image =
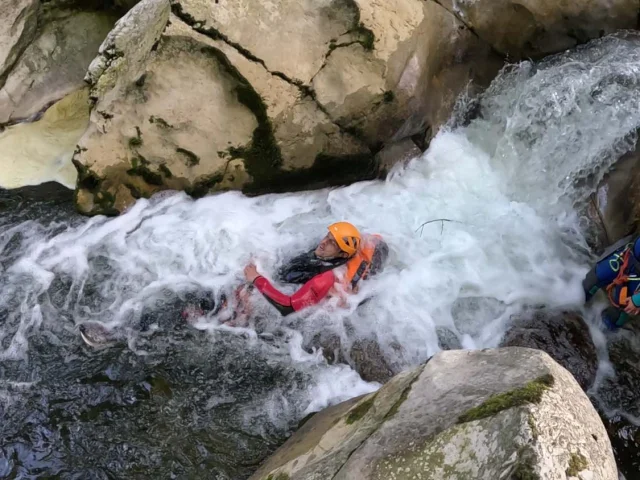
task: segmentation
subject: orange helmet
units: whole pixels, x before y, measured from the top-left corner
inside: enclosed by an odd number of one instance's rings
[[[360,246],[361,236],[359,232],[355,226],[347,222],[338,222],[329,226],[328,229],[336,241],[342,251],[350,255],[354,255]]]

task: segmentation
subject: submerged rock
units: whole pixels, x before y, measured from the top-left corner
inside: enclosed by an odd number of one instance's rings
[[[385,383],[398,373],[399,369],[385,354],[378,341],[372,338],[364,338],[350,339],[344,343],[336,333],[326,333],[322,332],[315,335],[305,346],[306,350],[320,349],[323,355],[329,364],[341,363],[350,365],[365,381]]]
[[[466,477],[477,479],[518,478],[564,479],[570,477],[614,480],[618,478],[612,451],[605,429],[588,399],[570,373],[541,351],[515,347],[478,351],[450,351],[438,353],[426,365],[399,374],[377,392],[330,408],[312,417],[252,476],[252,480],[278,479],[384,479],[393,478],[456,479]]]
[[[598,365],[597,353],[587,325],[581,316],[574,312],[541,310],[511,318],[511,325],[500,344],[501,347],[519,346],[538,349],[547,353],[574,376],[582,388],[586,391],[594,381]]]

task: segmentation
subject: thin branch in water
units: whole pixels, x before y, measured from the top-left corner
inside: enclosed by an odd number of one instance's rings
[[[419,229],[420,231],[420,235],[421,237],[425,226],[432,223],[437,222],[442,222],[441,225],[441,234],[442,236],[444,226],[444,222],[447,222],[464,224],[466,223],[455,220],[443,218],[439,218],[441,219],[436,219],[425,222],[418,227],[415,231],[416,233]]]

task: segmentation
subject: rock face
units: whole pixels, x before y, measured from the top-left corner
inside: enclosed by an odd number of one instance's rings
[[[606,2],[585,0],[562,2],[550,0],[441,0],[442,5],[455,14],[482,39],[488,42],[495,50],[516,60],[529,57],[537,58],[573,47],[580,43],[608,34],[620,29],[637,28],[640,6],[636,0],[614,0]]]
[[[601,251],[606,247],[615,243],[629,234],[638,232],[640,213],[640,150],[636,150],[625,155],[616,162],[609,172],[605,174],[596,191],[592,194],[587,216],[593,226],[592,231],[593,243],[597,251]]]
[[[576,379],[585,392],[594,381],[598,365],[597,353],[587,325],[577,313],[560,311],[550,311],[542,310],[519,316],[511,319],[511,326],[500,343],[501,347],[519,346],[538,349],[546,352],[557,362],[569,371]]]
[[[0,92],[0,124],[13,123],[32,118],[63,97],[85,86],[83,79],[87,68],[97,53],[100,44],[113,26],[117,18],[112,12],[70,12],[64,11],[53,18],[48,20],[34,41],[26,48],[9,73]]]
[[[595,410],[570,373],[556,363],[544,352],[514,347],[480,351],[450,351],[438,353],[424,366],[398,375],[377,392],[333,407],[314,416],[252,476],[252,480],[279,479],[414,479],[451,479],[468,478],[494,480],[499,478],[560,480],[568,478],[614,480],[618,478],[610,442]]]
[[[2,10],[3,12],[0,18],[0,88],[3,85],[6,74],[18,58],[33,39],[35,35],[37,26],[37,16],[40,4],[38,0],[5,0]]]
[[[196,196],[218,190],[241,189],[248,193],[321,187],[376,177],[389,168],[374,156],[383,144],[408,137],[445,122],[456,96],[474,79],[487,84],[500,66],[500,60],[451,14],[435,3],[413,0],[338,2],[329,0],[266,2],[251,0],[221,3],[202,0],[172,1],[172,16],[167,15],[168,0],[143,0],[125,16],[104,43],[87,76],[95,103],[91,125],[74,159],[80,174],[78,208],[86,214],[119,213],[138,196],[147,196],[166,188],[186,190]]]

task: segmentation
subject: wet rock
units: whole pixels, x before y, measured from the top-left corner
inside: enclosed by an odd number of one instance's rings
[[[640,396],[640,327],[632,323],[629,328],[608,337],[609,358],[615,375],[606,377],[594,395],[594,400],[599,407],[613,446],[619,468],[628,479],[634,478],[640,470],[640,426],[633,422],[633,418],[640,418],[640,404],[638,400]]]
[[[315,415],[252,476],[251,480],[285,478],[293,480],[316,478],[352,479],[423,478],[453,479],[464,478],[563,478],[572,477],[614,480],[618,478],[612,451],[605,429],[585,394],[570,373],[542,351],[516,347],[475,351],[451,351],[438,353],[425,365],[399,374],[377,392],[337,405]]]
[[[640,173],[640,152],[634,151],[618,160],[602,181],[595,198],[598,211],[603,223],[607,244],[612,244],[629,234],[633,229],[633,203],[628,201],[633,194],[632,185]]]
[[[606,247],[615,243],[629,234],[638,232],[640,216],[640,198],[638,191],[640,184],[640,150],[636,149],[620,158],[605,175],[595,191],[591,196],[586,212],[586,217],[588,226],[586,229],[590,243],[597,252],[602,252]]]
[[[556,53],[621,29],[632,29],[637,27],[639,7],[635,0],[594,1],[581,0],[560,3],[553,0],[443,0],[439,2],[459,18],[481,38],[491,44],[494,49],[516,60],[529,57],[538,58],[551,53]]]
[[[380,167],[380,171],[381,175],[386,175],[395,164],[405,165],[411,160],[420,156],[422,152],[412,140],[407,138],[398,142],[393,143],[386,146],[376,155],[377,161]]]
[[[534,348],[544,351],[573,375],[584,390],[588,389],[594,381],[598,365],[597,354],[587,326],[583,319],[577,313],[564,311],[552,311],[542,310],[535,311],[512,318],[512,324],[500,344],[501,347],[516,346]]]
[[[398,370],[394,370],[388,361],[380,345],[376,340],[370,339],[361,339],[355,341],[352,346],[349,353],[350,362],[353,367],[365,381],[371,381],[384,383],[391,379]]]
[[[399,370],[396,366],[392,365],[376,339],[356,339],[352,341],[343,342],[339,335],[329,332],[322,332],[315,335],[307,345],[306,350],[320,349],[329,364],[341,363],[350,365],[365,381],[385,383],[395,375]]]
[[[436,332],[438,339],[438,343],[439,347],[443,350],[450,350],[461,349],[463,348],[459,338],[454,332],[447,328],[441,327],[437,327]]]
[[[339,335],[332,333],[320,332],[315,335],[305,347],[307,351],[320,350],[322,354],[329,364],[342,363],[347,363],[342,352],[342,342]]]
[[[634,476],[640,471],[640,426],[633,423],[622,415],[618,414],[609,418],[605,415],[601,415],[604,424],[613,448],[618,468],[627,480],[635,478]]]

